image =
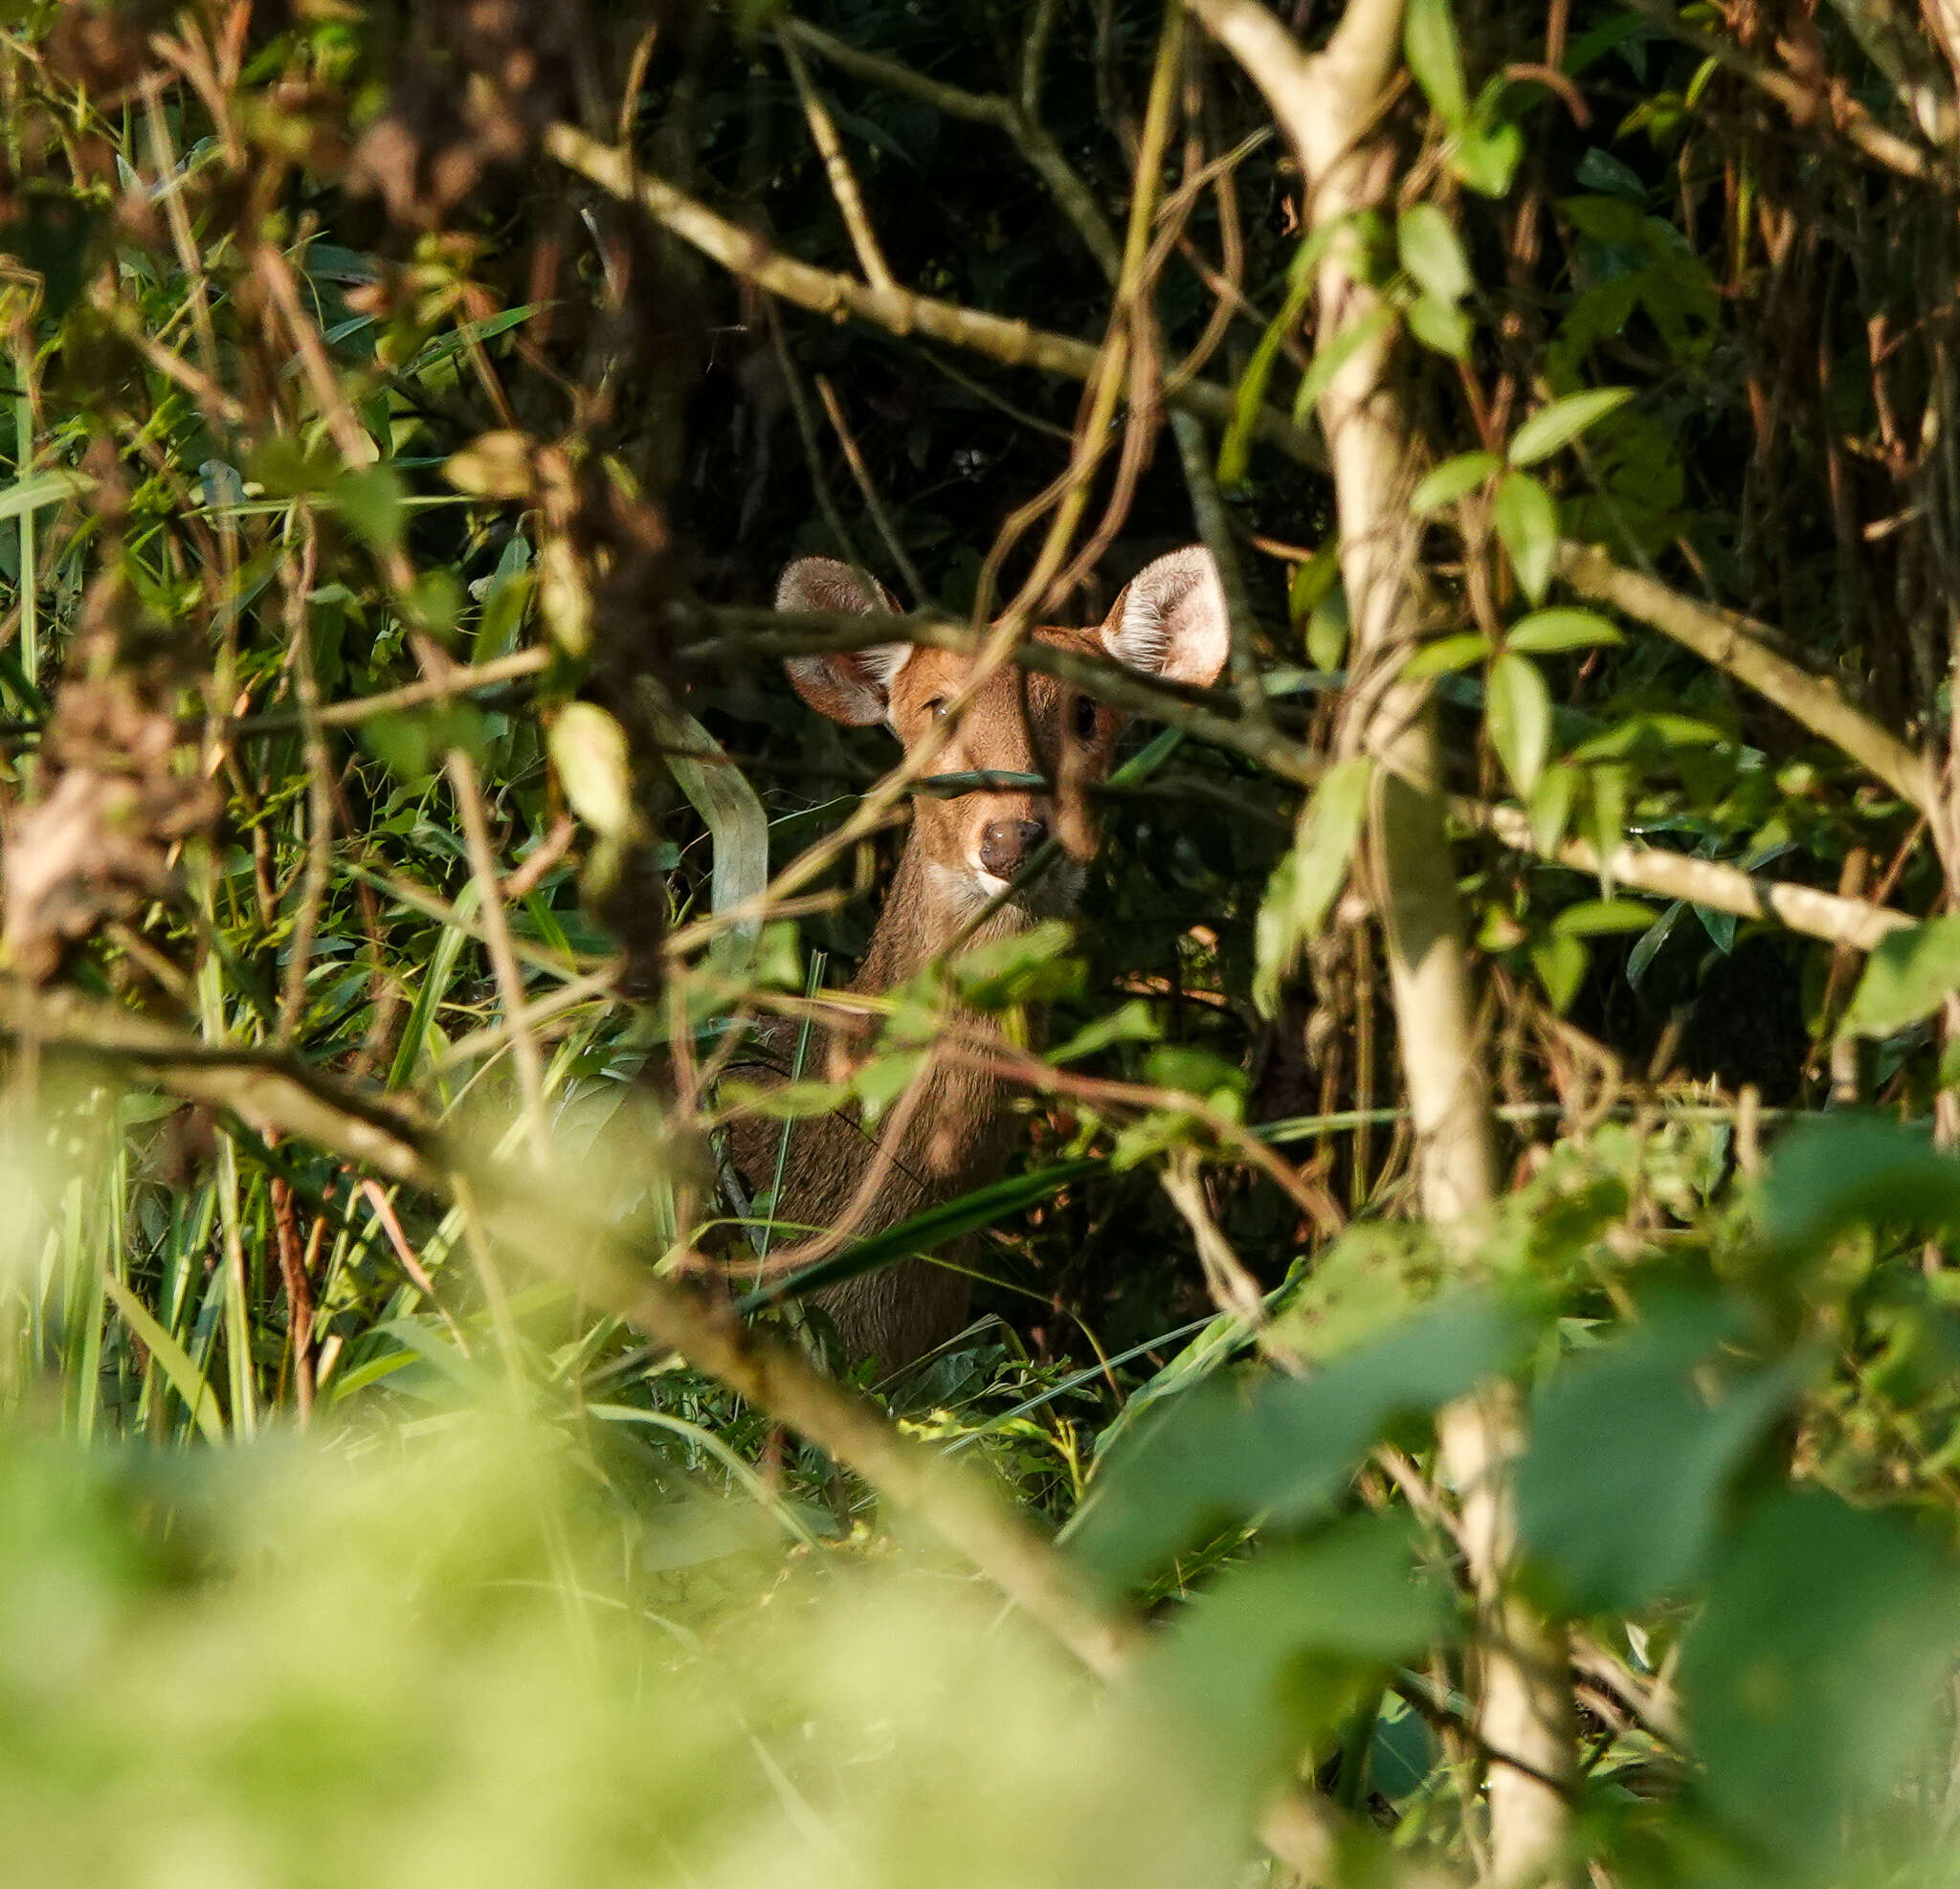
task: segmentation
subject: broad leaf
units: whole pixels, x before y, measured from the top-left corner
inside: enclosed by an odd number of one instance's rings
[[[1255,1000],[1267,1015],[1277,1008],[1280,985],[1296,963],[1303,944],[1320,928],[1343,883],[1365,819],[1372,765],[1367,757],[1355,756],[1337,764],[1326,772],[1302,813],[1296,844],[1272,876],[1256,922]]]
[[[1501,483],[1493,506],[1493,521],[1525,592],[1535,603],[1542,599],[1549,584],[1559,535],[1557,509],[1551,496],[1539,481],[1526,474],[1512,473]]]
[[[1631,1609],[1682,1588],[1699,1574],[1715,1540],[1720,1502],[1728,1481],[1796,1391],[1791,1367],[1745,1372],[1718,1370],[1720,1344],[1734,1335],[1734,1313],[1717,1300],[1682,1299],[1648,1307],[1645,1322],[1605,1350],[1569,1363],[1533,1400],[1530,1446],[1517,1472],[1518,1525],[1528,1548],[1556,1576],[1565,1600],[1578,1612]]]
[[[1364,312],[1319,346],[1307,373],[1303,378],[1295,397],[1294,418],[1303,422],[1337,375],[1360,351],[1385,333],[1396,319],[1394,309],[1379,303]]]
[[[1341,1522],[1317,1540],[1277,1547],[1230,1571],[1181,1611],[1175,1625],[1148,1653],[1141,1678],[1190,1724],[1192,1752],[1252,1808],[1278,1783],[1302,1751],[1324,1740],[1369,1700],[1392,1667],[1413,1661],[1443,1636],[1451,1615],[1433,1577],[1417,1564],[1415,1536],[1407,1517],[1367,1515]]]
[[[1473,330],[1468,315],[1452,303],[1425,294],[1408,304],[1404,314],[1410,332],[1423,346],[1452,359],[1467,359]]]
[[[1960,917],[1940,917],[1885,937],[1871,953],[1839,1028],[1842,1035],[1884,1037],[1934,1012],[1960,986]]]
[[[1581,938],[1622,933],[1643,932],[1650,928],[1656,915],[1653,907],[1630,899],[1584,900],[1561,910],[1552,921],[1555,934]]]
[[[1631,389],[1608,389],[1590,390],[1558,399],[1522,423],[1510,442],[1508,456],[1514,467],[1534,464],[1568,445],[1597,421],[1632,398]]]
[[[1461,127],[1468,117],[1469,103],[1461,58],[1450,0],[1411,0],[1405,11],[1404,29],[1405,55],[1410,70],[1434,108],[1453,131]]]
[[[1555,1011],[1561,1015],[1568,1010],[1577,994],[1590,964],[1590,954],[1582,940],[1567,934],[1554,934],[1533,943],[1528,955]]]
[[[628,741],[616,719],[597,704],[578,700],[565,705],[551,722],[547,738],[549,753],[567,800],[578,816],[601,835],[623,839],[633,828],[635,816]]]
[[[1551,702],[1541,672],[1527,657],[1503,653],[1492,662],[1486,688],[1486,724],[1493,745],[1519,793],[1528,797],[1548,759],[1551,733]]]
[[[1559,653],[1584,647],[1623,644],[1624,638],[1619,630],[1600,614],[1584,609],[1560,607],[1534,611],[1522,618],[1505,633],[1504,644],[1507,649],[1526,654],[1541,655]]]
[[[1882,1117],[1847,1112],[1798,1123],[1776,1145],[1763,1184],[1763,1232],[1773,1252],[1789,1259],[1818,1253],[1850,1228],[1874,1224],[1936,1229],[1960,1227],[1960,1161],[1934,1149],[1927,1136]]]
[[[1443,461],[1418,481],[1410,498],[1410,510],[1414,516],[1428,516],[1481,488],[1501,467],[1501,461],[1490,453],[1476,450]]]
[[[1484,659],[1491,652],[1490,640],[1480,633],[1466,632],[1443,637],[1419,647],[1403,667],[1400,678],[1404,680],[1418,680],[1454,672]]]
[[[1446,156],[1451,171],[1472,189],[1488,198],[1497,199],[1508,193],[1524,151],[1524,137],[1519,125],[1506,122],[1490,124],[1481,123],[1464,131],[1449,147]]]
[[[1711,1580],[1705,1608],[1682,1645],[1680,1684],[1707,1802],[1738,1832],[1788,1863],[1817,1871],[1841,1847],[1846,1817],[1903,1789],[1915,1759],[1928,1759],[1936,1712],[1960,1647],[1960,1570],[1948,1551],[1896,1515],[1860,1511],[1820,1491],[1789,1491],[1773,1496],[1747,1522]]]
[[[1456,231],[1448,215],[1435,203],[1421,202],[1403,211],[1397,221],[1397,241],[1402,266],[1425,294],[1445,304],[1455,304],[1469,293],[1475,282]]]
[[[1465,1295],[1441,1301],[1384,1338],[1344,1356],[1304,1380],[1267,1376],[1249,1384],[1210,1381],[1168,1405],[1127,1437],[1099,1475],[1067,1534],[1080,1557],[1115,1584],[1127,1586],[1185,1547],[1231,1525],[1260,1518],[1277,1526],[1297,1526],[1325,1510],[1343,1489],[1360,1457],[1398,1415],[1424,1416],[1513,1364],[1531,1336],[1522,1316],[1493,1300]]]

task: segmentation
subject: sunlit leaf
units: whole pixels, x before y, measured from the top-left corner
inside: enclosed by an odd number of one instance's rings
[[[1469,293],[1475,282],[1455,228],[1446,212],[1435,203],[1423,202],[1409,207],[1397,219],[1397,246],[1402,265],[1425,294],[1445,304],[1455,304]]]
[[[1634,397],[1628,389],[1603,389],[1585,391],[1557,399],[1520,424],[1509,444],[1508,458],[1515,467],[1533,464],[1572,442],[1596,422]]]
[[[1277,1006],[1280,988],[1306,941],[1318,931],[1341,888],[1364,821],[1373,765],[1367,757],[1355,756],[1335,764],[1322,779],[1303,812],[1296,843],[1271,878],[1256,922],[1255,999],[1269,1015]]]
[[[1542,673],[1529,658],[1506,653],[1499,656],[1490,666],[1486,689],[1486,726],[1490,740],[1520,795],[1529,796],[1548,756],[1551,733],[1551,702]]]
[[[1585,647],[1623,644],[1624,637],[1613,624],[1596,612],[1577,608],[1551,608],[1531,612],[1507,629],[1504,638],[1504,648],[1524,654],[1553,654]]]
[[[1467,359],[1473,330],[1469,318],[1461,309],[1431,296],[1415,298],[1403,311],[1411,334],[1425,347],[1453,359]]]
[[[1465,632],[1442,637],[1421,645],[1403,666],[1401,676],[1404,680],[1417,680],[1454,672],[1482,660],[1492,653],[1489,638],[1478,632]]]
[[[635,822],[628,739],[616,720],[603,708],[589,701],[572,701],[561,709],[548,727],[548,748],[565,795],[578,816],[599,833],[615,838],[627,836]]]
[[[1931,1759],[1935,1714],[1960,1650],[1960,1571],[1946,1549],[1896,1515],[1861,1511],[1815,1489],[1776,1493],[1748,1517],[1710,1583],[1704,1611],[1685,1636],[1680,1686],[1708,1803],[1741,1833],[1777,1857],[1814,1868],[1840,1848],[1847,1815],[1897,1789],[1915,1759]]]
[[[1411,0],[1404,14],[1404,47],[1409,68],[1437,113],[1452,130],[1460,126],[1469,114],[1468,94],[1450,0]]]
[[[1493,455],[1481,450],[1459,455],[1438,464],[1417,483],[1410,498],[1410,511],[1416,516],[1429,516],[1481,487],[1501,467],[1501,461]]]
[[[1184,1546],[1236,1522],[1262,1516],[1275,1526],[1296,1525],[1322,1512],[1344,1485],[1363,1452],[1401,1414],[1425,1416],[1512,1362],[1528,1339],[1529,1327],[1520,1315],[1492,1300],[1464,1296],[1441,1301],[1392,1332],[1300,1379],[1267,1377],[1248,1386],[1210,1381],[1171,1402],[1136,1429],[1100,1473],[1069,1534],[1074,1552],[1114,1583],[1126,1585]]]
[[[1839,1027],[1843,1035],[1884,1037],[1935,1012],[1960,986],[1960,917],[1945,916],[1889,934],[1868,954],[1863,971]]]
[[[1190,1726],[1193,1755],[1227,1788],[1255,1807],[1304,1749],[1335,1729],[1389,1673],[1444,1637],[1451,1620],[1445,1597],[1416,1558],[1417,1539],[1406,1516],[1364,1516],[1338,1522],[1315,1540],[1281,1545],[1228,1572],[1189,1605],[1150,1655],[1140,1678]]]
[[[1736,1312],[1720,1300],[1678,1298],[1647,1306],[1640,1324],[1611,1347],[1569,1361],[1533,1400],[1529,1448],[1517,1472],[1519,1527],[1528,1549],[1554,1569],[1565,1599],[1577,1611],[1629,1610],[1682,1587],[1700,1572],[1715,1542],[1721,1497],[1730,1478],[1796,1392],[1797,1379],[1790,1368],[1738,1370],[1724,1362],[1718,1346],[1737,1335]]]
[[[1558,509],[1547,489],[1529,475],[1514,472],[1506,477],[1498,489],[1493,507],[1493,521],[1525,592],[1534,603],[1542,599],[1549,584],[1559,538]]]

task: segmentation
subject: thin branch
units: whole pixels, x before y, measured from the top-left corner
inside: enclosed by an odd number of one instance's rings
[[[1778,922],[1794,931],[1864,951],[1872,950],[1885,938],[1919,922],[1911,916],[1882,905],[1792,882],[1758,878],[1737,867],[1659,848],[1641,848],[1623,843],[1603,858],[1595,846],[1581,838],[1567,838],[1548,850],[1533,834],[1528,817],[1518,808],[1453,796],[1452,812],[1466,824],[1488,832],[1505,845],[1622,885],[1749,919]]]
[[[1029,167],[1036,170],[1106,278],[1114,282],[1120,268],[1120,250],[1114,231],[1088,189],[1041,124],[1036,112],[1040,54],[1056,11],[1044,2],[1044,11],[1031,26],[1020,102],[999,95],[976,94],[932,78],[885,56],[857,49],[802,19],[787,21],[781,29],[833,65],[866,81],[906,94],[951,117],[996,127],[1016,144]]]
[[[800,99],[813,140],[825,165],[827,177],[861,268],[873,288],[891,289],[897,286],[879,244],[857,180],[830,113],[812,82],[792,33],[778,31],[777,41]]]
[[[533,1034],[523,1022],[526,1000],[523,975],[516,956],[489,835],[482,798],[474,763],[462,748],[451,749],[444,767],[452,785],[472,870],[479,889],[479,909],[488,954],[511,1033],[510,1040],[532,1155],[541,1164],[546,1156],[546,1121],[542,1056]]]
[[[1216,565],[1226,598],[1230,630],[1230,669],[1242,714],[1250,724],[1270,720],[1253,637],[1254,618],[1242,570],[1212,469],[1212,456],[1202,425],[1188,412],[1174,412],[1171,421],[1194,517],[1201,537]]]
[[[454,666],[447,672],[390,690],[320,707],[318,722],[322,728],[356,726],[368,721],[433,703],[482,693],[546,671],[553,659],[553,652],[536,647],[473,666]],[[261,737],[304,729],[303,713],[278,711],[218,722],[212,732],[225,739]],[[201,720],[195,725],[200,730],[206,725]]]
[[[434,1137],[425,1124],[403,1109],[347,1085],[287,1051],[201,1044],[171,1028],[72,990],[37,992],[18,982],[0,979],[0,1035],[31,1045],[38,1056],[135,1066],[167,1091],[336,1150],[396,1180],[433,1188],[440,1183]]]
[[[1724,68],[1784,106],[1798,126],[1811,126],[1819,116],[1826,116],[1847,142],[1882,167],[1912,180],[1929,180],[1938,174],[1934,159],[1927,151],[1877,124],[1866,110],[1838,84],[1827,91],[1755,59],[1730,41],[1685,22],[1659,0],[1629,0],[1634,9],[1654,25],[1718,62]]]
[[[1617,566],[1599,549],[1568,543],[1560,548],[1559,570],[1580,594],[1603,601],[1666,635],[1735,678],[1849,757],[1920,811],[1929,813],[1936,803],[1936,785],[1926,759],[1841,698],[1834,686],[1763,646],[1766,628],[1745,616],[1696,602],[1645,576]]]
[[[297,574],[287,563],[283,569],[285,590],[284,612],[295,693],[302,726],[302,751],[307,773],[307,853],[298,906],[288,943],[288,958],[281,998],[279,1030],[282,1040],[290,1042],[298,1033],[305,1006],[306,980],[331,870],[333,828],[333,783],[321,721],[320,694],[314,666],[307,601],[314,587],[318,544],[312,519],[301,507],[297,515],[303,541]]]
[[[1099,374],[1102,350],[1087,343],[900,288],[878,289],[793,258],[658,178],[634,167],[626,155],[562,122],[545,132],[545,147],[555,160],[622,201],[636,203],[664,227],[734,274],[785,300],[835,320],[851,316],[898,336],[922,335],[987,356],[1004,366],[1031,367],[1087,382]],[[1273,408],[1261,409],[1255,435],[1303,465],[1320,466],[1325,457],[1315,435]],[[1170,401],[1216,424],[1224,424],[1235,405],[1233,389],[1209,381],[1193,381],[1179,389]]]

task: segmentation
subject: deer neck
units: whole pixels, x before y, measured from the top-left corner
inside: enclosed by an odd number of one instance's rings
[[[865,995],[885,991],[912,977],[947,947],[986,901],[969,876],[936,862],[915,843],[904,850],[864,959],[851,988]],[[978,944],[1028,929],[1033,922],[1017,904],[1002,904],[965,943]]]

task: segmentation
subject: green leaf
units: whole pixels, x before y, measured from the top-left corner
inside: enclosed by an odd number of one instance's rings
[[[1363,827],[1373,767],[1368,757],[1355,755],[1334,765],[1323,778],[1302,813],[1295,845],[1273,874],[1256,922],[1255,1000],[1265,1015],[1275,1013],[1281,981],[1291,970],[1305,941],[1318,931],[1341,888]]]
[[[1250,1089],[1250,1080],[1243,1068],[1200,1046],[1168,1042],[1151,1049],[1145,1060],[1147,1081],[1159,1087],[1200,1098],[1206,1101],[1237,1112]]]
[[[1437,466],[1418,482],[1410,498],[1410,511],[1416,516],[1428,516],[1481,488],[1501,467],[1501,461],[1491,453],[1476,451],[1453,456]]]
[[[1467,358],[1472,335],[1472,324],[1467,315],[1459,307],[1430,296],[1423,296],[1411,302],[1403,312],[1411,334],[1423,345],[1449,358],[1462,360]]]
[[[1744,1372],[1724,1367],[1720,1345],[1736,1335],[1734,1311],[1718,1300],[1682,1298],[1643,1307],[1643,1322],[1616,1344],[1566,1364],[1533,1399],[1530,1446],[1516,1475],[1519,1526],[1526,1547],[1555,1574],[1566,1603],[1576,1612],[1628,1611],[1685,1587],[1700,1575],[1715,1543],[1721,1501],[1732,1478],[1799,1388],[1792,1367]]]
[[[1480,661],[1491,654],[1490,640],[1480,633],[1467,632],[1442,637],[1421,646],[1401,669],[1401,680],[1417,680],[1454,672]]]
[[[547,737],[548,750],[561,786],[573,811],[599,834],[615,839],[628,837],[635,823],[629,745],[625,732],[612,715],[595,703],[577,700],[568,703],[551,722]]]
[[[1846,1112],[1794,1125],[1776,1145],[1763,1184],[1763,1233],[1771,1250],[1787,1259],[1824,1251],[1844,1232],[1859,1226],[1885,1225],[1938,1230],[1960,1227],[1960,1162],[1933,1148],[1927,1136],[1882,1117]]]
[[[1367,1777],[1371,1787],[1398,1808],[1423,1786],[1443,1755],[1440,1742],[1417,1710],[1392,1694],[1384,1700],[1371,1736],[1367,1764]]]
[[[384,463],[344,473],[334,483],[332,498],[343,519],[375,551],[386,555],[401,548],[406,512],[405,496],[398,473]]]
[[[1076,992],[1081,983],[1081,966],[1074,951],[1074,934],[1067,922],[1049,919],[1032,927],[969,947],[948,967],[956,989],[967,1003],[983,1011],[994,1014],[1017,1004],[1048,1001]]]
[[[1590,963],[1590,953],[1582,941],[1570,935],[1554,934],[1533,944],[1529,952],[1531,964],[1556,1012],[1563,1015],[1576,996]]]
[[[1506,653],[1499,656],[1491,664],[1486,689],[1486,727],[1493,745],[1520,796],[1529,796],[1548,756],[1551,732],[1551,702],[1542,673],[1529,658]]]
[[[1418,1563],[1416,1533],[1405,1515],[1365,1515],[1343,1520],[1314,1541],[1280,1545],[1231,1570],[1181,1611],[1173,1628],[1147,1652],[1139,1678],[1187,1723],[1191,1749],[1222,1788],[1257,1807],[1306,1749],[1321,1742],[1369,1700],[1393,1667],[1414,1660],[1446,1635],[1451,1614],[1431,1572]]]
[[[1539,655],[1561,653],[1578,648],[1624,643],[1623,634],[1602,615],[1587,610],[1564,607],[1536,611],[1520,619],[1504,634],[1504,648],[1518,653]]]
[[[1897,1515],[1856,1510],[1831,1495],[1808,1490],[1779,1492],[1749,1516],[1709,1584],[1705,1608],[1683,1642],[1679,1683],[1707,1802],[1733,1829],[1792,1866],[1822,1873],[1842,1847],[1847,1818],[1901,1791],[1918,1762],[1931,1759],[1936,1712],[1960,1644],[1960,1571],[1946,1551]]]
[[[389,769],[409,785],[420,785],[433,776],[449,751],[459,748],[480,762],[488,731],[482,712],[470,702],[456,701],[428,708],[372,716],[360,724],[361,741]]]
[[[1960,916],[1936,918],[1885,937],[1870,954],[1838,1030],[1841,1036],[1884,1037],[1933,1013],[1960,986]]]
[[[1062,1043],[1047,1051],[1046,1060],[1058,1066],[1091,1056],[1117,1042],[1153,1042],[1160,1039],[1164,1032],[1153,1007],[1144,999],[1131,999],[1102,1017],[1093,1019]]]
[[[1577,393],[1556,400],[1525,421],[1518,429],[1509,445],[1508,457],[1513,466],[1527,466],[1542,460],[1575,440],[1593,424],[1633,398],[1631,389],[1602,389]]]
[[[1298,626],[1325,600],[1341,579],[1337,543],[1331,538],[1295,569],[1289,584],[1288,594],[1289,620]]]
[[[1546,767],[1527,800],[1526,808],[1534,841],[1549,854],[1564,838],[1570,822],[1578,781],[1577,770],[1561,763]]]
[[[1637,900],[1624,899],[1580,900],[1562,910],[1553,920],[1553,933],[1564,936],[1586,937],[1622,933],[1645,932],[1657,917],[1653,908]]]
[[[1303,421],[1341,369],[1361,350],[1381,336],[1395,321],[1394,309],[1379,303],[1344,326],[1318,348],[1308,371],[1303,378],[1294,401],[1295,421]]]
[[[1399,1415],[1428,1416],[1487,1377],[1510,1367],[1531,1338],[1522,1316],[1494,1300],[1464,1294],[1442,1300],[1379,1340],[1337,1359],[1304,1380],[1269,1376],[1246,1385],[1210,1379],[1161,1407],[1125,1437],[1102,1468],[1066,1535],[1080,1558],[1113,1583],[1126,1586],[1187,1546],[1257,1516],[1275,1527],[1298,1526],[1322,1512],[1339,1496],[1360,1457]]]
[[[173,1389],[178,1393],[208,1443],[223,1446],[226,1428],[214,1390],[173,1335],[159,1322],[143,1302],[122,1280],[105,1267],[99,1274],[101,1286],[136,1336],[150,1352]]]
[[[1449,306],[1462,300],[1475,283],[1458,234],[1449,217],[1436,203],[1417,203],[1402,212],[1397,221],[1397,244],[1402,266],[1426,295]]]
[[[1411,0],[1405,11],[1404,29],[1405,56],[1410,69],[1434,109],[1453,131],[1460,128],[1468,117],[1469,105],[1466,81],[1450,0]]]
[[[1345,662],[1351,628],[1345,588],[1337,582],[1313,608],[1308,617],[1305,633],[1305,645],[1309,658],[1319,669],[1328,672],[1339,670]]]
[[[1337,216],[1316,227],[1300,246],[1289,267],[1287,292],[1281,307],[1261,334],[1234,390],[1232,413],[1220,442],[1215,477],[1220,487],[1230,490],[1241,484],[1246,477],[1254,431],[1263,409],[1273,368],[1285,339],[1298,328],[1313,289],[1314,272],[1333,237],[1348,225],[1349,219]]]
[[[85,495],[94,489],[97,481],[89,476],[64,470],[54,470],[29,476],[0,489],[0,522]]]
[[[1626,968],[1629,985],[1637,988],[1654,959],[1670,935],[1686,907],[1684,901],[1678,900],[1670,904],[1637,942],[1629,954]]]
[[[1507,122],[1466,130],[1449,146],[1446,155],[1451,171],[1469,188],[1491,199],[1502,198],[1509,191],[1525,148],[1521,127]]]
[[[1493,504],[1493,521],[1526,594],[1534,604],[1541,601],[1549,584],[1558,543],[1559,525],[1556,504],[1545,487],[1530,476],[1513,471],[1500,485]]]

